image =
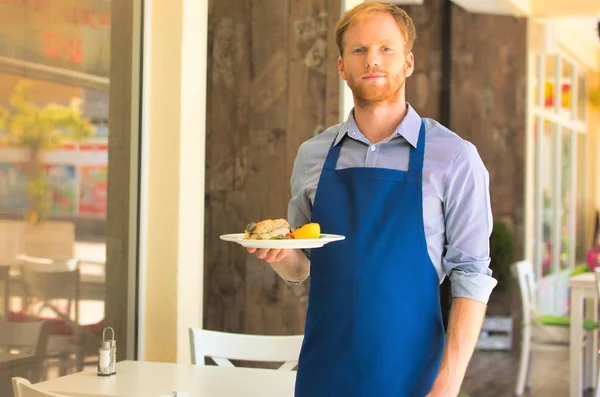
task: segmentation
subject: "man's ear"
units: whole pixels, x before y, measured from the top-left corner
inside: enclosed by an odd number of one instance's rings
[[[414,71],[414,55],[412,52],[408,52],[410,53],[406,56],[405,67],[406,73],[406,77],[408,77],[412,75]]]
[[[343,59],[341,55],[338,58],[338,71],[341,78],[345,81],[346,79],[346,77],[343,63]]]

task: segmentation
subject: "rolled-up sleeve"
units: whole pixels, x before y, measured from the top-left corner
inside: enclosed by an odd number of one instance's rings
[[[291,189],[291,198],[288,207],[288,221],[293,228],[297,228],[309,222],[312,215],[312,204],[306,192],[305,184],[306,176],[306,164],[304,158],[304,144],[299,147],[295,161],[290,181]]]
[[[442,263],[445,273],[449,276],[451,284],[451,292],[453,297],[464,297],[487,303],[492,291],[497,283],[490,270],[489,241],[493,226],[489,190],[489,175],[475,147],[464,140],[462,146],[458,151],[447,174],[444,194],[446,233],[446,249]]]
[[[299,147],[295,161],[290,181],[291,187],[291,198],[288,207],[288,221],[293,229],[300,227],[305,224],[310,222],[312,215],[312,204],[307,194],[305,186],[306,180],[306,163],[304,157],[304,144]],[[311,252],[308,248],[302,250],[309,259]]]

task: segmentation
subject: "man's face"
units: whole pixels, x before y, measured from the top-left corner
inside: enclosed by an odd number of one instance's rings
[[[414,57],[412,53],[406,53],[405,41],[401,29],[393,16],[386,13],[374,12],[360,20],[351,24],[346,31],[343,40],[343,55],[338,60],[338,67],[340,75],[347,83],[351,89],[356,99],[368,104],[391,103],[397,101],[400,90],[404,88],[406,78],[411,75],[414,69]]]

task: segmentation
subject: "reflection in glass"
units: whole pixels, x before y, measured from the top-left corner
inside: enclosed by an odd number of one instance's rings
[[[584,76],[580,75],[578,79],[579,82],[578,87],[578,98],[577,109],[578,117],[577,115],[578,120],[585,121],[586,111],[586,80]]]
[[[561,89],[560,93],[561,101],[561,111],[566,112],[567,117],[570,117],[571,107],[571,102],[572,83],[573,75],[572,77],[573,68],[571,64],[563,59],[561,63]]]
[[[541,149],[540,153],[541,157],[540,162],[541,168],[538,172],[541,179],[542,209],[542,275],[548,274],[552,271],[553,257],[553,246],[552,242],[553,230],[553,200],[554,160],[553,155],[554,151],[553,126],[548,121],[544,121],[541,137]]]
[[[586,251],[588,249],[590,242],[586,240],[585,229],[587,218],[586,219],[587,214],[585,210],[585,202],[587,181],[586,162],[587,158],[586,153],[586,134],[580,132],[577,136],[577,157],[576,161],[577,167],[577,195],[576,220],[576,258],[578,262],[585,259]]]
[[[554,107],[555,89],[555,83],[556,77],[555,73],[556,67],[556,57],[553,55],[546,55],[544,64],[545,70],[544,102],[544,108],[550,108]]]
[[[542,105],[540,96],[539,87],[539,83],[543,78],[544,77],[539,75],[540,63],[540,55],[536,54],[535,54],[533,58],[534,58],[534,69],[533,90],[534,102],[535,106],[540,106]]]
[[[23,322],[42,318],[51,320],[55,325],[48,341],[53,348],[46,358],[47,371],[41,372],[44,379],[94,366],[97,359],[98,339],[101,335],[104,317],[106,215],[108,150],[108,128],[111,1],[54,0],[50,1],[0,1],[0,265],[10,270],[10,298],[6,309],[0,315],[12,322]],[[45,296],[41,297],[41,285],[50,279],[54,282],[44,288]]]
[[[573,204],[571,194],[571,186],[572,180],[571,176],[572,158],[571,131],[565,129],[561,129],[561,147],[562,155],[561,178],[561,207],[559,212],[561,225],[560,254],[560,264],[562,269],[570,266],[570,239],[572,231],[570,230],[571,226],[570,218],[573,210]]]

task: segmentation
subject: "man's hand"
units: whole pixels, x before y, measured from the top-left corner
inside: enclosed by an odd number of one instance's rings
[[[280,275],[285,280],[292,282],[300,282],[304,280],[308,277],[310,265],[307,257],[301,250],[287,249],[265,249],[247,248],[247,251],[252,254],[255,254],[257,258],[265,261],[270,264],[272,269]]]
[[[444,377],[438,375],[438,376],[431,391],[427,395],[426,397],[455,397],[459,394],[459,390],[454,390],[457,388],[453,388],[448,380],[444,380]]]
[[[288,249],[265,249],[247,248],[248,253],[255,253],[257,258],[265,261],[271,263],[278,262],[286,258],[290,250]]]

